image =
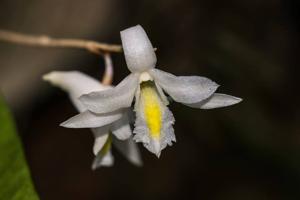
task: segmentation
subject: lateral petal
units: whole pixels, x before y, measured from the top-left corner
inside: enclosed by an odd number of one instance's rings
[[[184,104],[186,105],[194,108],[209,109],[224,107],[233,105],[238,103],[242,101],[242,99],[240,98],[229,95],[217,93],[214,93],[211,97],[203,101],[192,104]]]
[[[72,117],[59,125],[68,128],[95,128],[103,126],[111,123],[121,118],[123,113],[122,114],[123,110],[120,110],[108,113],[103,114],[99,114],[93,113],[90,111],[87,110],[73,117]]]
[[[198,76],[177,76],[157,69],[153,69],[148,72],[153,76],[155,81],[162,87],[164,91],[170,95],[174,100],[181,103],[190,104],[198,102],[208,98],[215,92],[219,85],[207,78]]]
[[[102,91],[98,92],[92,92],[88,94],[82,95],[80,98],[80,100],[87,108],[89,110],[96,113],[104,113],[111,112],[117,110],[121,108],[126,108],[131,106],[136,89],[137,88],[139,79],[138,80],[139,75],[137,74],[130,74],[118,84],[115,88]]]

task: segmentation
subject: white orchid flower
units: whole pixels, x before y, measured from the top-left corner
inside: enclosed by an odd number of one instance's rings
[[[134,140],[137,142],[142,142],[147,149],[159,157],[162,149],[176,141],[173,128],[174,120],[173,115],[167,106],[168,101],[164,93],[165,92],[175,101],[194,108],[207,109],[216,108],[233,105],[241,101],[239,98],[223,94],[214,93],[219,85],[207,78],[198,76],[180,76],[178,77],[155,68],[157,60],[155,52],[151,43],[147,35],[141,26],[139,25],[121,31],[121,39],[126,61],[128,68],[132,73],[129,75],[114,88],[103,91],[94,91],[88,94],[83,95],[79,98],[89,111],[99,114],[111,113],[131,106],[135,96],[135,107],[136,117],[134,133]],[[78,119],[75,123],[80,126],[82,122]],[[69,123],[64,124],[69,126]]]
[[[43,76],[43,79],[64,90],[68,93],[73,104],[81,114],[74,117],[67,121],[65,127],[76,128],[79,126],[75,124],[74,125],[73,120],[80,120],[80,127],[92,128],[92,131],[95,137],[93,152],[96,156],[92,165],[92,169],[95,169],[101,166],[110,166],[114,164],[114,159],[111,153],[111,144],[112,142],[115,146],[129,161],[138,166],[142,164],[139,151],[136,145],[132,140],[131,135],[132,133],[127,116],[126,109],[121,109],[105,114],[96,114],[89,111],[87,109],[78,99],[81,95],[86,94],[92,91],[100,91],[112,88],[111,86],[104,86],[98,81],[82,73],[75,71],[66,72],[54,71]]]

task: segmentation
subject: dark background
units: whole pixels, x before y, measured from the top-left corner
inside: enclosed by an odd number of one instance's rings
[[[213,110],[198,110],[174,103],[170,107],[176,119],[175,129],[177,143],[163,151],[160,160],[141,147],[144,164],[142,168],[134,167],[115,151],[115,166],[111,168],[102,168],[96,171],[91,171],[93,137],[90,131],[85,129],[67,129],[59,127],[60,123],[76,113],[65,93],[41,81],[42,74],[55,70],[80,70],[100,79],[103,72],[103,59],[82,50],[39,48],[0,43],[0,87],[14,112],[36,188],[42,200],[65,199],[174,199],[253,200],[300,199],[300,158],[299,55],[299,14],[300,4],[298,0],[168,0],[164,1],[138,0],[129,1],[107,0],[0,0],[0,28],[33,34],[44,34],[56,37],[81,38],[120,44],[119,31],[139,23],[144,27],[157,51],[159,68],[177,75],[199,75],[208,77],[220,84],[220,92],[242,97],[245,101],[232,107]],[[122,54],[114,54],[115,74],[114,85],[129,73]]]

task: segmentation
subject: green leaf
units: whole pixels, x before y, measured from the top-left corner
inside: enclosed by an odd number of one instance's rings
[[[4,101],[0,95],[0,199],[7,200],[34,200],[39,199],[35,191],[31,180],[30,173],[27,166],[23,152],[21,143],[19,138],[16,132],[13,120],[11,114]]]

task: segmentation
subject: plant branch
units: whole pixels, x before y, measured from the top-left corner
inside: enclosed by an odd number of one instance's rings
[[[26,45],[30,46],[51,47],[56,47],[73,48],[84,49],[95,54],[102,55],[104,59],[105,67],[104,76],[103,74],[102,83],[105,85],[109,85],[112,83],[113,75],[113,65],[110,53],[119,53],[123,51],[121,45],[102,43],[90,40],[72,39],[53,38],[45,35],[36,36],[9,31],[0,29],[0,40],[7,42]],[[158,49],[154,48],[154,52]]]
[[[117,53],[122,52],[122,47],[119,45],[109,44],[96,42],[96,41],[87,40],[75,39],[60,39],[52,38],[48,36],[40,35],[42,36],[35,36],[24,34],[8,31],[4,30],[0,30],[0,40],[13,43],[19,44],[36,46],[49,47],[63,47],[74,48],[85,49],[93,53],[97,54],[108,53],[106,52]]]

